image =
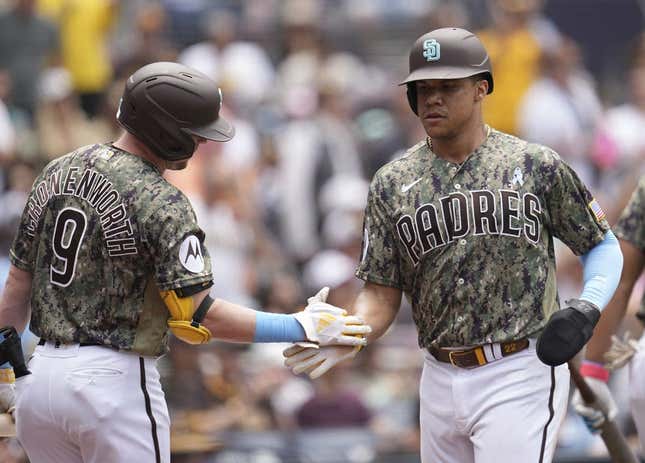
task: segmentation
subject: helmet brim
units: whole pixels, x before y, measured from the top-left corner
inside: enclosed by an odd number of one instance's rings
[[[416,70],[407,76],[407,78],[398,85],[404,85],[416,81],[432,79],[457,79],[469,77],[487,72],[484,70],[474,70],[471,68],[465,68],[450,66],[437,66],[430,69],[424,68]]]
[[[193,128],[184,128],[183,130],[189,133],[212,141],[225,142],[231,140],[235,134],[235,129],[231,123],[222,117],[220,116],[217,120],[208,126]]]

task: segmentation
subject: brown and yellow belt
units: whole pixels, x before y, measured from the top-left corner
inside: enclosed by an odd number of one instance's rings
[[[521,340],[491,344],[477,346],[469,349],[459,350],[443,348],[433,347],[428,348],[428,351],[439,361],[451,364],[461,368],[472,368],[484,365],[493,361],[516,353],[524,350],[529,347],[529,339],[521,339]],[[499,355],[496,354],[499,348]]]

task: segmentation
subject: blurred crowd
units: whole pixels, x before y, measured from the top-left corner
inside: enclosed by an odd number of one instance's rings
[[[485,100],[485,121],[495,128],[555,148],[588,184],[613,224],[645,166],[645,36],[638,1],[615,0],[613,12],[605,12],[605,30],[586,41],[583,9],[599,9],[603,1],[544,0],[157,0],[0,0],[0,210],[0,282],[4,281],[9,264],[7,254],[33,178],[47,162],[82,145],[115,140],[120,130],[114,116],[126,77],[142,65],[156,61],[178,61],[210,75],[224,91],[224,116],[235,124],[236,136],[230,143],[203,143],[186,170],[165,175],[192,199],[214,265],[214,296],[271,312],[292,313],[322,286],[331,286],[330,304],[350,306],[361,282],[353,276],[362,241],[362,216],[373,172],[425,136],[398,83],[406,74],[409,47],[417,36],[437,27],[458,26],[477,31],[491,55],[496,91]],[[160,364],[173,424],[173,461],[234,463],[418,461],[418,381],[422,361],[409,311],[404,303],[395,326],[382,340],[361,352],[352,364],[339,367],[315,382],[291,375],[282,365],[281,345],[246,346],[218,343],[197,347],[173,341],[170,354]],[[558,455],[603,455],[602,441],[588,434],[578,416],[567,417]],[[582,276],[577,258],[561,245],[557,253],[561,301],[577,294]],[[627,434],[634,434],[626,404],[624,375],[617,373],[611,383],[622,409],[621,424]],[[17,441],[0,442],[1,462],[26,462]],[[611,16],[620,12],[636,20],[633,28]],[[636,336],[642,329],[632,317],[625,325]],[[604,59],[602,41],[613,41],[611,56]],[[630,310],[635,311],[644,283],[640,282]],[[342,427],[348,432],[324,433]]]

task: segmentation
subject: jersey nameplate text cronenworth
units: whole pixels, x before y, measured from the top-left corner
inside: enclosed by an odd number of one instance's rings
[[[133,230],[124,204],[119,193],[113,186],[108,178],[92,169],[86,169],[82,171],[77,167],[69,167],[65,170],[57,169],[52,172],[43,180],[35,186],[35,195],[30,198],[27,204],[30,220],[26,227],[25,232],[31,236],[35,235],[37,226],[44,208],[52,196],[65,195],[73,195],[88,202],[99,216],[104,235],[107,248],[110,256],[117,256],[137,253],[136,241],[133,235]]]

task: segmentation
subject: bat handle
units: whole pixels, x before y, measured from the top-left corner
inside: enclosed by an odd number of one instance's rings
[[[606,418],[600,430],[602,438],[607,448],[613,463],[640,463],[635,456],[615,422]],[[600,409],[607,418],[607,409],[602,409],[601,404],[597,404],[597,397],[577,368],[572,362],[569,362],[569,368],[571,377],[581,396],[584,402]]]
[[[569,361],[569,368],[572,379],[585,403],[592,404],[596,402],[596,395],[584,379],[577,368]]]

